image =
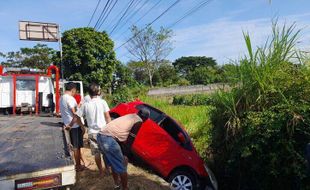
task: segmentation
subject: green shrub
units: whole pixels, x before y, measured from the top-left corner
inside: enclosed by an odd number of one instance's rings
[[[178,80],[177,83],[179,86],[186,86],[190,85],[190,81],[187,80],[183,78],[182,78]]]
[[[186,105],[185,102],[185,97],[187,96],[181,95],[177,95],[173,97],[173,99],[172,104],[175,105]]]
[[[272,39],[263,47],[253,51],[249,35],[244,34],[249,55],[240,61],[235,73],[231,86],[236,86],[229,92],[220,92],[213,96],[212,101],[215,109],[211,111],[211,121],[213,125],[210,149],[213,161],[213,168],[217,175],[221,189],[251,189],[255,190],[266,189],[296,189],[300,185],[302,189],[310,189],[310,180],[306,170],[306,162],[304,152],[306,144],[310,142],[310,89],[309,70],[304,64],[294,64],[290,62],[296,55],[294,48],[298,38],[299,31],[295,31],[295,24],[289,27],[285,26],[281,29],[274,23]]]
[[[115,92],[112,94],[111,100],[111,104],[114,105],[116,105],[120,103],[122,103],[129,102],[133,100],[133,95],[129,89],[127,88],[122,88],[120,89],[119,89]]]
[[[148,88],[142,85],[137,85],[135,86],[130,88],[126,87],[119,88],[115,91],[113,93],[111,96],[107,97],[107,98],[113,107],[114,106],[120,103],[129,102],[134,100],[142,96],[146,95]]]

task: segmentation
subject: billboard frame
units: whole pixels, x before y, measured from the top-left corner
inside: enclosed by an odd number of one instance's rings
[[[38,41],[53,42],[57,42],[60,40],[60,36],[59,25],[55,23],[54,23],[34,22],[21,20],[20,22],[19,20],[19,36],[20,40]]]
[[[62,43],[60,25],[56,23],[40,22],[29,21],[23,20],[19,20],[18,24],[19,32],[19,39],[21,40],[30,41],[34,41],[53,42],[58,42],[59,44],[60,55],[61,73],[62,78],[64,79],[64,72],[62,60]],[[42,37],[31,37],[31,32],[34,33],[42,33]],[[28,30],[28,27],[38,27],[39,30]],[[23,26],[26,28],[21,28],[22,24],[26,24]],[[51,28],[55,29],[51,32],[49,29]],[[24,36],[20,35],[24,32]],[[47,37],[46,38],[45,33],[47,33]],[[42,29],[39,28],[42,27]],[[52,38],[49,37],[51,36]]]

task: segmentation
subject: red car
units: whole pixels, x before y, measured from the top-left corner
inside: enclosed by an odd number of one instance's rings
[[[217,182],[212,172],[199,156],[191,141],[189,136],[181,125],[173,119],[161,111],[140,101],[133,101],[135,102],[122,103],[111,109],[110,114],[112,118],[117,118],[117,117],[132,113],[137,113],[142,108],[147,108],[150,112],[150,118],[140,126],[135,126],[133,127],[126,143],[122,145],[125,151],[130,153],[130,158],[141,160],[149,166],[163,178],[170,183],[171,189],[180,190],[212,189],[217,190]]]

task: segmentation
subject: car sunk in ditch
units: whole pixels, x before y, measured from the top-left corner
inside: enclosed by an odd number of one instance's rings
[[[150,110],[150,118],[141,125],[134,125],[126,142],[121,145],[124,151],[131,160],[137,160],[141,161],[148,166],[167,181],[170,185],[170,188],[174,190],[189,190],[208,189],[217,190],[218,188],[217,182],[215,176],[201,158],[193,145],[189,136],[183,127],[175,120],[163,112],[138,100],[127,103],[121,103],[109,111],[112,118],[116,118],[127,114],[136,113],[143,108]]]

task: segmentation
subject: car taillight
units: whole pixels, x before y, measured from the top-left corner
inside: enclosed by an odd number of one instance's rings
[[[18,190],[23,190],[48,188],[56,187],[61,186],[61,182],[62,182],[61,178],[61,174],[57,174],[53,175],[45,176],[40,177],[23,179],[17,180],[15,182],[15,189]]]

